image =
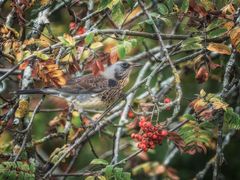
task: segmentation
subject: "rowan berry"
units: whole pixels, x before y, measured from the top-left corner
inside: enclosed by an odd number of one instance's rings
[[[168,131],[166,130],[162,130],[161,133],[161,135],[165,137],[166,136],[168,135]]]

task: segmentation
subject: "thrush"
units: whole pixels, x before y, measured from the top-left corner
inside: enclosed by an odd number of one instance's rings
[[[69,80],[65,86],[61,88],[50,88],[38,89],[18,90],[16,94],[49,94],[54,95],[65,98],[69,104],[73,105],[74,109],[78,110],[91,109],[102,109],[107,108],[110,104],[114,102],[120,97],[123,92],[123,88],[128,84],[130,74],[133,68],[141,66],[138,64],[131,63],[120,61],[111,65],[104,70],[100,75],[96,76],[92,74],[85,75],[80,77],[76,77]]]

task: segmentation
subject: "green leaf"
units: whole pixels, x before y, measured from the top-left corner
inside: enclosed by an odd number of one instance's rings
[[[36,51],[32,53],[34,54],[34,55],[39,58],[43,60],[48,60],[50,57],[47,55],[39,51]]]
[[[117,4],[113,6],[112,13],[112,18],[113,22],[117,24],[118,26],[122,24],[124,20],[124,7],[121,1],[120,0],[118,4],[117,2]]]
[[[94,39],[94,33],[89,33],[85,38],[85,43],[88,45],[92,43]]]
[[[111,179],[111,178],[113,175],[113,166],[111,165],[107,165],[104,170],[104,175],[105,175],[107,179]]]
[[[196,37],[191,38],[187,38],[189,39],[183,41],[182,43],[182,47],[183,46],[195,43],[196,42],[201,42],[202,40],[203,39],[199,36]]]
[[[137,47],[137,40],[136,39],[133,39],[129,40],[129,41],[134,49],[135,48]]]
[[[240,129],[240,116],[236,113],[234,112],[232,108],[227,108],[224,114],[224,121],[228,126],[230,128],[236,129]]]
[[[131,180],[131,173],[127,172],[124,172],[122,175],[123,179],[126,180]]]
[[[100,0],[100,2],[98,8],[100,10],[107,8],[109,4],[110,4],[112,0]]]
[[[170,12],[174,11],[173,10],[173,6],[174,4],[173,0],[167,0],[166,3],[167,6]]]
[[[183,41],[182,46],[181,44],[182,50],[190,50],[201,49],[203,47],[202,44],[199,43],[202,41],[202,38],[198,36],[196,37],[186,39],[188,40]]]
[[[129,5],[131,9],[134,7],[134,1],[132,0],[126,0],[127,4]]]
[[[195,122],[196,118],[192,115],[188,114],[184,114],[183,117],[188,120],[194,120]]]
[[[223,35],[227,32],[227,29],[223,28],[219,28],[217,29],[212,31],[208,33],[208,37],[211,38],[215,38],[219,37]]]
[[[194,44],[189,44],[183,47],[182,46],[182,50],[193,50],[202,49],[203,48],[202,44],[198,43],[192,43]]]
[[[89,176],[84,179],[86,180],[95,180],[95,176]]]
[[[158,10],[160,14],[165,15],[167,15],[169,13],[168,10],[167,6],[165,4],[161,3],[158,5]]]
[[[216,20],[215,20],[208,25],[206,29],[206,31],[209,31],[213,29],[218,28],[226,22],[222,19],[218,19]]]
[[[95,165],[108,165],[109,164],[108,161],[107,161],[103,159],[93,159],[90,163],[90,164]]]
[[[181,9],[184,13],[187,13],[189,6],[189,0],[183,0],[182,4]]]
[[[118,55],[120,59],[124,59],[126,55],[126,52],[125,47],[122,43],[122,45],[118,45],[117,47],[118,53]]]
[[[114,176],[117,180],[121,180],[122,179],[123,180],[122,176],[123,174],[123,169],[121,168],[115,168],[114,171]]]

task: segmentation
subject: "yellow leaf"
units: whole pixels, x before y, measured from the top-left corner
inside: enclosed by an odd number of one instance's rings
[[[44,6],[50,3],[51,0],[40,0],[40,4],[43,6]]]
[[[221,54],[231,55],[229,54],[231,54],[231,51],[229,47],[223,44],[219,43],[210,43],[207,48],[210,52],[211,51]]]
[[[202,89],[200,92],[200,96],[202,97],[205,97],[206,96],[206,92]]]
[[[86,50],[84,50],[80,59],[81,60],[83,60],[89,57],[90,55],[90,50],[88,49]]]
[[[233,29],[230,33],[230,38],[233,45],[235,48],[240,42],[240,27]]]
[[[209,100],[212,104],[214,109],[219,110],[219,109],[223,109],[226,110],[228,106],[228,105],[229,104],[225,103],[218,98],[216,97],[214,97]]]
[[[73,59],[71,54],[69,53],[61,59],[61,62],[73,62]]]
[[[35,51],[33,54],[37,57],[43,60],[48,60],[50,57],[47,55],[39,51]]]
[[[91,49],[95,50],[100,48],[103,47],[103,43],[99,42],[94,42],[96,43],[92,43],[90,47]]]
[[[71,36],[70,35],[65,33],[63,36],[67,42],[68,42],[70,46],[75,46],[75,39]]]

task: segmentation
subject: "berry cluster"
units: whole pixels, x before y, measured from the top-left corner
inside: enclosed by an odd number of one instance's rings
[[[155,125],[155,127],[151,122],[147,121],[145,117],[142,117],[139,122],[139,127],[141,128],[140,132],[143,132],[137,134],[133,133],[131,134],[131,138],[136,140],[139,141],[138,146],[139,149],[141,149],[146,152],[149,150],[147,149],[154,149],[157,144],[161,144],[164,138],[168,135],[168,131],[166,130],[161,130],[159,127],[159,125]]]
[[[167,104],[171,102],[171,99],[169,98],[165,98],[164,101],[165,104]],[[171,108],[172,107],[168,107],[165,109],[169,111]]]

